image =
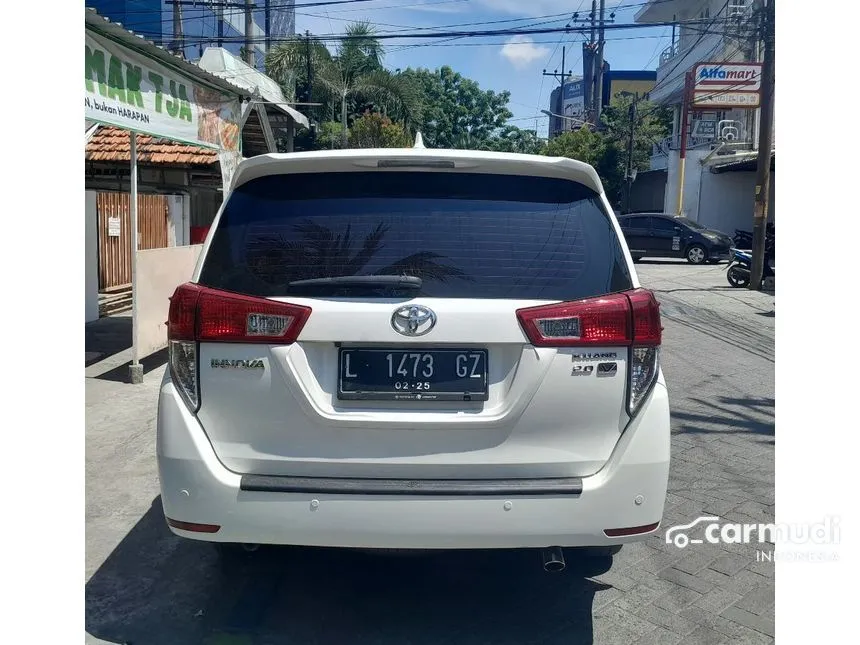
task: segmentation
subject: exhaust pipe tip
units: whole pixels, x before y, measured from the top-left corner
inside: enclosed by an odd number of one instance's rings
[[[260,544],[244,543],[242,545],[242,549],[246,552],[253,552],[257,551],[260,547]]]
[[[566,565],[562,549],[559,547],[550,547],[543,550],[542,553],[543,567],[545,572],[560,572],[564,570]]]

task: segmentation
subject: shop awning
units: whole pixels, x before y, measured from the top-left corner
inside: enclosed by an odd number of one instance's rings
[[[756,171],[758,164],[758,152],[748,152],[741,154],[718,156],[713,159],[707,164],[711,172],[716,174],[728,172],[743,172]],[[771,153],[771,171],[775,170],[775,149]]]
[[[209,47],[204,52],[199,63],[201,68],[245,90],[252,95],[257,94],[265,101],[267,107],[291,117],[296,123],[304,127],[309,127],[309,122],[306,116],[289,105],[278,83],[268,76],[257,70],[223,48]]]

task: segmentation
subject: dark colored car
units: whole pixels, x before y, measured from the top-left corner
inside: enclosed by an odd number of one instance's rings
[[[707,228],[696,222],[687,218],[663,214],[631,214],[617,217],[632,255],[635,262],[644,257],[658,257],[685,258],[693,265],[730,259],[734,240],[724,233]]]

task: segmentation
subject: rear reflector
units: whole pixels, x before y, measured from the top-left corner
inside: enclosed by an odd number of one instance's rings
[[[217,533],[220,529],[220,525],[204,524],[187,522],[166,518],[168,525],[174,528],[187,531],[203,533]]]
[[[604,534],[608,537],[617,537],[634,535],[648,533],[658,528],[659,522],[642,526],[624,528],[608,529],[604,530]]]

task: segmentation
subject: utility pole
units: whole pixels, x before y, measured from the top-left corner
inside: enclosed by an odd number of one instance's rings
[[[595,125],[598,121],[597,114],[596,93],[597,73],[595,64],[596,62],[596,31],[597,9],[597,0],[592,0],[592,4],[590,17],[591,21],[591,25],[589,45],[590,54],[589,58],[590,62],[590,81],[589,85],[591,104],[588,109],[591,115],[590,121]]]
[[[265,27],[265,43],[267,53],[271,47],[271,13],[270,0],[265,0],[265,7],[264,12],[265,18],[264,23]]]
[[[751,277],[749,285],[749,290],[761,290],[765,259],[765,245],[770,185],[771,154],[773,142],[773,129],[775,77],[774,73],[775,63],[774,0],[765,0],[763,32],[764,48],[762,71],[759,142],[754,208],[753,240]]]
[[[557,79],[561,84],[555,109],[555,113],[563,116],[564,108],[564,83],[573,72],[569,69],[565,69],[566,62],[565,58],[567,47],[561,47],[561,75],[556,68],[551,74],[543,69],[543,76],[551,76]],[[566,28],[576,23],[581,24],[587,21],[579,17],[579,12],[573,14]],[[583,76],[582,83],[583,93],[586,94],[585,88],[591,81],[587,72]],[[584,73],[588,64],[585,54],[586,50],[586,46],[583,42],[582,56],[583,68]],[[592,41],[594,38],[594,7],[592,7],[592,12],[588,19],[591,23]],[[564,131],[564,119],[557,119],[561,124],[560,129]],[[592,0],[592,5],[596,6],[597,0]],[[556,118],[551,116],[550,119]],[[586,111],[588,107],[586,104]]]
[[[685,169],[688,133],[688,125],[689,105],[692,99],[693,73],[689,71],[684,74],[685,76],[681,117],[681,137],[679,155],[678,188],[677,209],[677,216],[683,216],[683,203],[685,176]]]
[[[595,61],[595,72],[596,76],[595,91],[595,126],[599,125],[602,112],[603,75],[604,61],[603,57],[605,38],[604,24],[605,10],[605,0],[600,0],[599,27],[597,49],[597,53]]]
[[[219,12],[218,11],[216,16],[217,26],[217,42],[219,48],[223,48],[224,30],[224,10],[222,7]]]
[[[312,104],[312,87],[313,83],[312,72],[312,53],[310,33],[309,30],[306,30],[306,62],[307,68],[306,72],[307,76],[307,102]]]
[[[560,82],[561,82],[557,105],[557,114],[562,115],[564,114],[563,110],[564,100],[564,89],[566,77],[565,71],[566,57],[566,47],[563,45],[562,52],[562,67],[561,65],[562,72]],[[565,128],[564,120],[560,119],[560,128],[563,132]]]
[[[544,69],[542,73],[545,76],[551,76],[559,80],[560,84],[558,97],[555,108],[556,114],[561,115],[563,114],[563,105],[564,83],[565,79],[570,75],[571,70],[565,70],[566,58],[566,48],[562,47],[562,70],[560,74],[557,69],[550,73],[549,73]],[[557,119],[561,124],[560,129],[564,130],[564,124],[563,119]]]
[[[676,28],[677,16],[673,14],[672,21],[672,38],[671,42],[673,50],[674,50],[675,43],[676,39]]]
[[[245,27],[244,32],[245,48],[245,62],[250,66],[255,67],[255,59],[252,41],[253,27],[253,16],[252,9],[254,5],[252,0],[245,0]]]
[[[307,88],[306,99],[308,103],[313,103],[313,81],[312,54],[311,39],[309,29],[305,31],[306,40],[306,64]],[[316,128],[314,121],[315,110],[313,104],[308,107],[309,113],[309,117],[310,133],[312,144],[316,143]]]
[[[636,98],[633,98],[629,107],[629,117],[630,121],[629,132],[628,150],[627,171],[626,212],[630,213],[631,203],[631,195],[633,179],[633,165],[634,139],[636,120]]]
[[[590,38],[590,42],[593,47],[596,43],[596,32],[597,10],[597,0],[592,0],[592,4],[590,17],[591,25]]]
[[[184,59],[184,44],[182,20],[182,12],[181,5],[176,2],[173,6],[173,35],[174,39],[173,44],[173,53],[181,55]]]

